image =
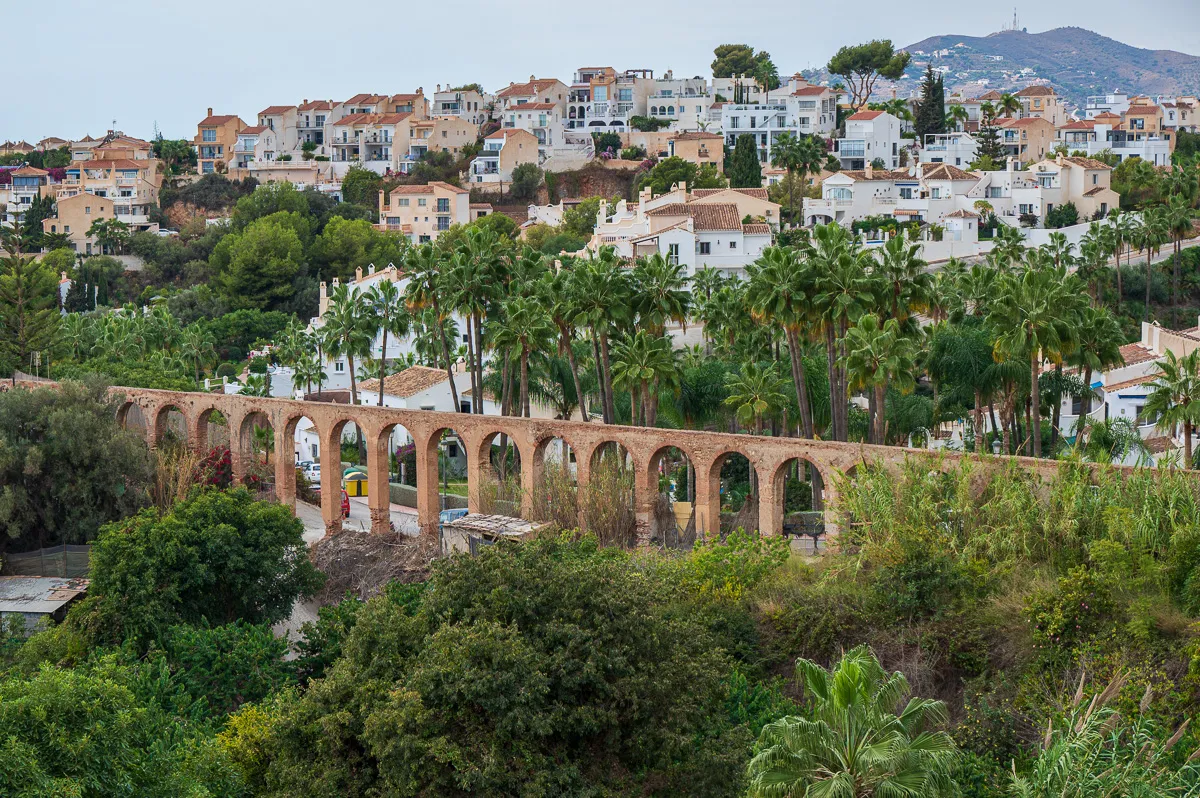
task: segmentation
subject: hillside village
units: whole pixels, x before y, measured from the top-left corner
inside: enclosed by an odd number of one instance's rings
[[[345,99],[276,96],[262,109],[232,107],[212,88],[197,96],[194,131],[119,131],[27,141],[0,129],[0,795],[20,796],[752,796],[1200,796],[1200,450],[1200,97],[1183,91],[1151,94],[1116,85],[1086,96],[1027,67],[957,68],[954,47],[903,48],[883,39],[840,47],[822,70],[792,71],[794,56],[731,43],[714,48],[710,74],[686,77],[640,64],[412,87],[401,74]]]

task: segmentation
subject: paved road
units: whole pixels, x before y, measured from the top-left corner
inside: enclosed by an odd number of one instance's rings
[[[304,540],[309,546],[324,537],[325,529],[319,506],[297,501],[296,506],[296,514],[304,525]],[[366,498],[350,497],[350,516],[343,521],[343,528],[370,531],[370,514]],[[417,535],[419,531],[416,510],[392,503],[390,507],[392,521],[398,532],[408,535]]]

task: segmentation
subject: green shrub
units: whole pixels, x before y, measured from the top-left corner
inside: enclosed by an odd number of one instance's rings
[[[1035,593],[1029,600],[1025,612],[1037,648],[1047,652],[1069,651],[1111,622],[1114,605],[1107,586],[1086,566],[1076,566],[1060,579],[1055,590]]]

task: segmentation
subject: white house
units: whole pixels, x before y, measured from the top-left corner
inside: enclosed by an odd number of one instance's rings
[[[1171,162],[1171,141],[1161,136],[1135,136],[1126,131],[1120,118],[1112,114],[1099,114],[1094,119],[1069,122],[1057,130],[1058,139],[1070,152],[1083,151],[1089,158],[1107,149],[1120,160],[1132,157],[1139,158],[1156,166],[1169,166]]]
[[[711,110],[719,107],[721,128],[728,146],[734,147],[741,136],[748,134],[753,136],[758,149],[759,160],[764,163],[771,163],[772,149],[781,134],[786,132],[798,137],[816,135],[826,138],[832,136],[836,123],[836,96],[830,87],[811,85],[797,77],[792,79],[786,87],[781,87],[759,101],[739,103],[726,102],[709,106]],[[899,141],[899,127],[895,136]]]
[[[900,165],[901,129],[900,120],[889,113],[882,111],[864,110],[847,117],[845,122],[846,134],[835,141],[835,155],[841,162],[843,168],[850,170],[862,169],[880,159],[885,169],[897,169]]]
[[[965,169],[976,159],[978,145],[974,137],[965,131],[937,134],[928,134],[919,153],[919,162],[924,163],[945,163]]]

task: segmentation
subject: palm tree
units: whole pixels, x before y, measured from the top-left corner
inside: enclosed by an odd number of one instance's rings
[[[541,289],[551,320],[558,329],[558,350],[560,355],[565,355],[569,365],[582,420],[590,423],[590,413],[587,407],[574,346],[577,335],[575,320],[578,311],[571,288],[571,275],[567,267],[557,271],[547,271],[541,279]]]
[[[902,335],[899,323],[893,318],[881,324],[877,315],[864,313],[847,333],[845,364],[853,386],[869,389],[869,408],[871,427],[868,443],[886,444],[886,391],[890,384],[904,394],[910,392],[915,385],[914,347],[911,340]]]
[[[520,369],[520,383],[519,406],[521,416],[530,417],[529,362],[531,352],[548,349],[555,337],[556,329],[545,308],[538,299],[516,296],[504,303],[502,318],[497,324],[493,339],[495,347],[516,350]]]
[[[1173,244],[1173,270],[1172,323],[1178,326],[1178,312],[1180,285],[1180,264],[1182,252],[1182,240],[1194,232],[1194,220],[1195,214],[1188,199],[1182,194],[1171,195],[1168,203],[1163,209],[1163,224]]]
[[[501,273],[504,262],[500,237],[492,230],[468,229],[452,261],[453,265],[447,276],[447,286],[450,290],[451,304],[467,317],[468,349],[472,375],[472,410],[480,415],[483,411],[483,323],[490,302],[497,298],[499,287],[505,282]]]
[[[719,289],[726,279],[722,272],[706,266],[696,270],[692,277],[693,306],[697,308],[705,302],[709,300],[714,292]]]
[[[966,123],[969,119],[969,115],[966,109],[961,105],[956,104],[951,106],[946,115],[946,123],[948,127],[952,127],[960,131],[964,129]]]
[[[638,259],[632,271],[633,307],[637,314],[638,325],[657,336],[664,335],[668,321],[685,327],[690,314],[691,297],[686,288],[687,280],[684,274],[684,267],[678,263],[673,263],[658,252],[648,257]]]
[[[726,376],[729,395],[724,402],[727,406],[734,408],[737,419],[745,427],[753,426],[754,434],[761,435],[763,431],[763,420],[768,415],[773,415],[787,404],[787,396],[783,392],[783,380],[776,372],[773,364],[765,367],[757,363],[748,362],[741,368],[740,373]]]
[[[444,365],[452,396],[452,402],[456,412],[461,411],[454,375],[452,358],[445,323],[449,318],[441,298],[441,286],[439,278],[442,264],[440,252],[431,242],[407,249],[405,260],[405,269],[410,278],[405,298],[408,309],[415,313],[427,309],[431,312],[440,342]]]
[[[332,357],[346,356],[350,379],[351,403],[358,406],[358,399],[355,363],[355,358],[368,356],[370,352],[371,336],[364,321],[362,309],[356,297],[352,295],[346,285],[342,284],[337,287],[330,296],[327,310],[324,316],[325,346],[326,352]]]
[[[1146,400],[1143,410],[1145,417],[1158,417],[1156,427],[1161,430],[1174,430],[1182,424],[1184,435],[1184,460],[1186,468],[1192,468],[1192,431],[1200,420],[1200,349],[1178,358],[1173,351],[1167,349],[1166,356],[1160,363],[1162,374],[1151,383],[1151,391]]]
[[[1064,306],[1069,306],[1070,299],[1058,271],[1026,269],[1020,274],[1005,277],[1001,283],[1001,291],[988,317],[988,323],[997,333],[995,348],[997,360],[1028,358],[1031,390],[1031,433],[1034,457],[1041,457],[1040,408],[1038,376],[1042,359],[1047,356],[1056,357],[1066,339],[1070,337],[1070,320],[1063,312]]]
[[[778,324],[785,334],[790,361],[792,379],[797,393],[803,437],[812,439],[815,431],[803,362],[801,340],[809,320],[810,297],[813,293],[812,273],[791,248],[769,247],[752,266],[750,279],[747,286],[747,298],[754,314]]]
[[[828,360],[831,417],[834,440],[844,441],[848,440],[848,381],[845,369],[845,334],[852,320],[865,310],[871,298],[871,287],[867,269],[873,261],[847,229],[836,223],[816,226],[805,253],[813,270],[815,288],[811,303],[822,320]]]
[[[269,397],[270,393],[270,389],[265,376],[261,374],[249,374],[240,392],[240,395],[256,397]]]
[[[652,391],[662,382],[674,387],[678,385],[678,368],[674,352],[668,339],[654,335],[643,329],[619,339],[613,345],[612,365],[614,385],[627,389],[631,396],[631,414],[633,425],[654,426],[656,421],[656,409],[651,400]]]
[[[299,391],[303,386],[305,394],[311,393],[311,386],[313,382],[321,383],[327,378],[327,374],[323,370],[321,361],[314,352],[309,352],[296,361],[293,366],[293,389]]]
[[[1135,235],[1138,246],[1146,251],[1146,285],[1145,290],[1144,321],[1149,322],[1149,311],[1152,276],[1152,257],[1159,249],[1168,236],[1167,218],[1164,212],[1156,207],[1143,211],[1140,223],[1135,229]]]
[[[828,154],[824,141],[817,137],[811,136],[797,137],[789,131],[781,134],[772,147],[772,165],[786,170],[788,175],[788,210],[793,224],[804,225],[803,208],[804,196],[801,192],[799,215],[795,212],[794,197],[796,179],[802,180],[810,174],[819,174]]]
[[[916,314],[928,310],[931,279],[926,271],[927,263],[919,257],[921,245],[908,239],[906,235],[897,235],[889,239],[883,247],[877,250],[879,257],[872,270],[872,276],[879,281],[885,295],[880,297],[880,311],[907,328],[913,326]]]
[[[609,336],[616,322],[629,315],[629,284],[627,275],[613,251],[606,247],[596,257],[578,264],[572,271],[572,290],[578,310],[575,323],[587,327],[591,331],[604,407],[604,423],[612,424],[615,419]]]
[[[1069,358],[1069,362],[1083,370],[1084,396],[1081,417],[1090,414],[1093,395],[1091,384],[1094,372],[1123,364],[1120,348],[1124,337],[1119,323],[1107,309],[1089,307],[1082,310],[1075,325],[1076,346]]]
[[[1120,253],[1125,250],[1127,257],[1127,267],[1132,254],[1132,247],[1136,235],[1137,223],[1135,217],[1130,214],[1124,213],[1114,208],[1110,212],[1107,218],[1111,232],[1113,252],[1116,258],[1117,275],[1118,307],[1124,300],[1123,294],[1122,277],[1120,270]]]
[[[64,316],[59,332],[60,341],[69,348],[73,360],[79,360],[81,354],[90,349],[93,333],[93,326],[90,320],[78,313],[71,313]]]
[[[202,369],[216,358],[215,346],[211,335],[198,324],[193,324],[184,329],[180,343],[180,355],[194,366],[196,383],[199,384]]]
[[[1016,95],[1010,93],[1006,93],[1001,96],[996,107],[997,112],[1006,118],[1010,118],[1015,114],[1021,111],[1021,103],[1019,99]]]
[[[958,751],[948,733],[935,729],[949,720],[944,702],[911,697],[897,716],[896,710],[911,692],[902,672],[888,674],[864,644],[846,653],[834,670],[828,671],[806,658],[797,661],[797,677],[802,680],[811,703],[804,716],[787,716],[765,726],[760,735],[756,754],[749,764],[749,797],[770,798],[777,796],[844,796],[848,798],[949,795],[955,787],[951,775]]]
[[[397,337],[406,336],[410,330],[410,318],[404,307],[398,286],[385,276],[367,291],[363,297],[364,303],[364,311],[370,321],[372,339],[377,334],[381,334],[380,356],[378,360],[378,368],[379,390],[378,405],[383,406],[384,383],[388,369],[387,346],[389,333]]]

